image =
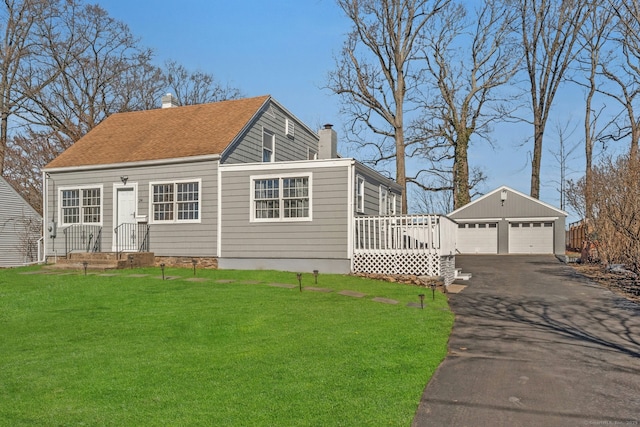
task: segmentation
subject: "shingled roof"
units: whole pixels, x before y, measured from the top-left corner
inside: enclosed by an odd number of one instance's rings
[[[113,114],[47,165],[44,169],[123,163],[219,154],[236,138],[245,126],[260,110],[271,96],[264,96],[206,104]]]

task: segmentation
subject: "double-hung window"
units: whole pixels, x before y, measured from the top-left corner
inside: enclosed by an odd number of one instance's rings
[[[101,224],[102,220],[102,186],[94,187],[70,188],[60,188],[60,201],[61,207],[60,217],[63,225],[82,224]]]
[[[263,159],[261,160],[265,163],[274,162],[275,160],[274,154],[275,148],[275,134],[269,131],[263,129],[263,148],[262,153]]]
[[[152,214],[153,222],[196,222],[200,221],[201,215],[200,190],[201,180],[195,180],[193,181],[185,181],[165,183],[151,183],[150,188],[152,203]]]
[[[311,220],[311,174],[302,174],[287,176],[269,176],[251,177],[251,221],[300,221]]]
[[[358,175],[356,179],[356,212],[360,213],[364,213],[364,198],[365,184],[365,180],[363,176]]]
[[[380,185],[379,195],[380,193],[379,206],[379,215],[395,215],[396,211],[396,194],[390,191],[390,189]]]

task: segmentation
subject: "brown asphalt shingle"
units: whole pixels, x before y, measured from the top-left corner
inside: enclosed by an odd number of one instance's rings
[[[52,168],[97,165],[177,158],[215,154],[220,154],[233,140],[270,97],[261,96],[247,99],[225,101],[214,103],[126,113],[113,114],[46,166]]]

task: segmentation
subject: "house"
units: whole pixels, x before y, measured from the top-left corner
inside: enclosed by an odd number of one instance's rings
[[[456,252],[460,254],[553,254],[565,256],[565,222],[567,213],[548,204],[505,186],[502,186],[492,191],[447,215],[451,219],[457,222]]]
[[[401,209],[401,185],[351,158],[343,158],[337,155],[337,134],[329,124],[316,133],[270,96],[264,96],[199,105],[176,107],[171,95],[166,95],[161,109],[113,114],[44,168],[44,217],[50,231],[44,236],[48,261],[76,252],[152,252],[158,260],[214,260],[221,269],[269,269],[347,273],[352,271],[355,217],[396,215]]]
[[[23,199],[5,179],[0,177],[0,222],[0,267],[15,267],[38,261],[39,240],[42,235],[42,217],[27,201]]]

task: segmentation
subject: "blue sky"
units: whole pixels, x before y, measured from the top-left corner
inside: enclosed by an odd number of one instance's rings
[[[343,123],[339,113],[339,99],[323,88],[327,74],[334,65],[333,56],[339,52],[350,24],[333,0],[274,0],[270,1],[172,0],[96,0],[113,17],[126,23],[144,45],[154,49],[158,65],[171,58],[191,70],[201,70],[212,74],[220,80],[240,89],[247,96],[270,94],[314,130],[326,123],[332,123],[341,135]],[[471,147],[470,154],[472,165],[481,167],[489,177],[483,188],[484,193],[504,184],[529,195],[530,174],[531,126],[523,124],[510,124],[495,128],[494,149],[483,143]],[[547,129],[543,158],[541,200],[559,207],[559,168],[548,150],[556,150],[555,134],[552,129],[558,121],[572,119],[581,127],[582,113],[573,101],[581,100],[582,94],[576,90],[560,93]],[[578,178],[582,173],[584,163],[581,156],[583,149],[578,147],[570,168],[576,171],[571,177]],[[338,151],[345,156],[357,156],[349,146],[341,144]],[[572,139],[580,138],[582,128],[578,127]]]

